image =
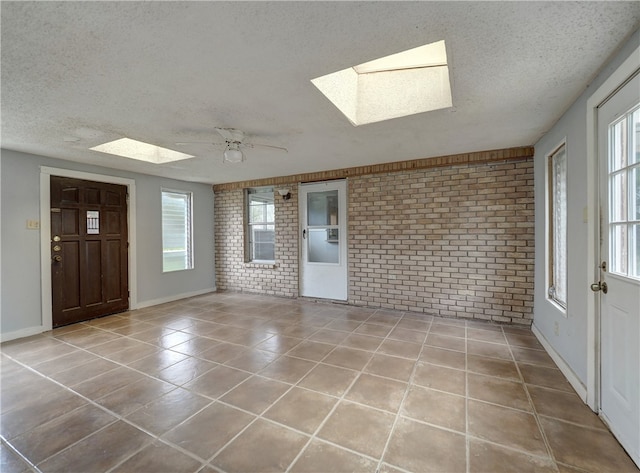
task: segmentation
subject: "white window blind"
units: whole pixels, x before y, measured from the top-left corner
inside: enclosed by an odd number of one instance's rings
[[[192,241],[192,193],[186,192],[162,190],[162,232],[163,254],[163,272],[191,269],[193,268]]]
[[[549,156],[549,204],[550,228],[549,243],[550,247],[549,256],[549,286],[548,293],[550,298],[565,309],[567,305],[567,162],[566,145],[564,144]]]

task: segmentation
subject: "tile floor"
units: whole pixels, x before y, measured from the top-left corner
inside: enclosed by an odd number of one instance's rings
[[[381,472],[613,472],[638,471],[604,425],[581,401],[529,330],[494,324],[223,292],[94,320],[2,345],[1,376],[1,472],[92,472]]]

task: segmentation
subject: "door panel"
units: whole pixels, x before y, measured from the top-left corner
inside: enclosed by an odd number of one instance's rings
[[[601,254],[603,262],[600,278],[608,290],[600,292],[601,346],[600,375],[600,414],[631,457],[640,467],[640,236],[636,230],[640,220],[640,214],[635,210],[640,204],[640,132],[640,75],[637,75],[598,109],[598,133],[600,173],[601,241]]]
[[[51,176],[51,221],[52,309],[53,327],[60,326],[126,310],[129,306],[128,291],[128,243],[126,186],[109,184]]]
[[[340,300],[348,300],[348,280],[346,214],[346,180],[311,184],[301,185],[299,194],[301,231],[301,278],[300,291],[302,296]]]

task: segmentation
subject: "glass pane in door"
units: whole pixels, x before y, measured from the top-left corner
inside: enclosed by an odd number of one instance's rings
[[[308,261],[312,263],[331,263],[335,264],[339,263],[339,252],[338,229],[332,230],[314,228],[310,228],[308,232]],[[334,233],[335,239],[330,239],[331,235],[330,232]]]
[[[338,226],[338,190],[331,190],[333,191],[315,192],[309,193],[307,201],[308,209],[308,226]]]

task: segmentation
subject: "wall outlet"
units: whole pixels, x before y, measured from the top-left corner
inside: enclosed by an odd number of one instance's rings
[[[559,336],[559,324],[556,320],[556,322],[554,322],[554,334],[557,336]]]
[[[40,224],[39,220],[27,220],[26,225],[26,227],[27,229],[36,230],[40,228]]]

